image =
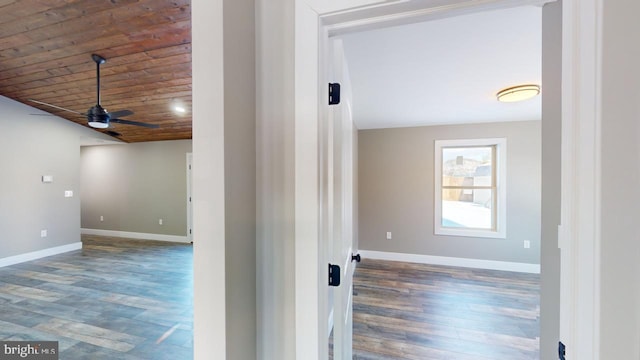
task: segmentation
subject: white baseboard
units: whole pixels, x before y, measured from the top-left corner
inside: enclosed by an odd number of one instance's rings
[[[129,232],[109,230],[97,229],[91,229],[81,228],[81,234],[92,235],[107,236],[124,238],[144,240],[151,240],[171,242],[186,243],[190,243],[187,236],[182,236],[159,234],[142,233],[134,232]]]
[[[82,249],[82,242],[77,242],[71,244],[50,248],[14,256],[12,256],[0,259],[0,267],[4,267],[16,264],[34,260],[54,255],[56,255],[68,252]]]
[[[540,265],[536,264],[509,262],[486,260],[448,257],[399,253],[364,250],[360,250],[359,253],[364,258],[383,260],[408,262],[435,265],[439,265],[461,267],[495,270],[540,274]]]

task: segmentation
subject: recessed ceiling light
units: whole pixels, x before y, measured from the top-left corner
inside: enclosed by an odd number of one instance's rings
[[[526,85],[520,85],[507,88],[500,91],[496,95],[498,101],[503,102],[514,102],[526,100],[534,97],[540,94],[540,86],[531,84]]]
[[[180,106],[175,106],[174,109],[176,112],[181,113],[185,113],[186,111],[186,109],[184,107]]]

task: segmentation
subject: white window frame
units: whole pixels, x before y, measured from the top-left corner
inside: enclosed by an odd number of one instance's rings
[[[434,234],[440,235],[474,237],[493,238],[506,238],[506,224],[507,168],[506,164],[507,156],[507,142],[506,138],[487,138],[483,139],[435,140],[434,163],[434,173],[435,177],[434,196],[435,209],[434,214]],[[476,147],[478,146],[495,146],[496,150],[495,157],[495,165],[496,195],[496,208],[495,213],[496,219],[496,230],[473,229],[442,227],[442,149],[452,147]]]

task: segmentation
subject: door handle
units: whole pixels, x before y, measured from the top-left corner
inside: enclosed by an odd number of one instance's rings
[[[358,263],[362,262],[361,261],[361,258],[360,254],[352,254],[351,260],[352,262],[355,261]]]

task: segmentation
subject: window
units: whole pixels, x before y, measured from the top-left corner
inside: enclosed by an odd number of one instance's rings
[[[506,238],[506,138],[492,139],[446,140],[435,141],[435,234],[446,235],[499,238]]]

